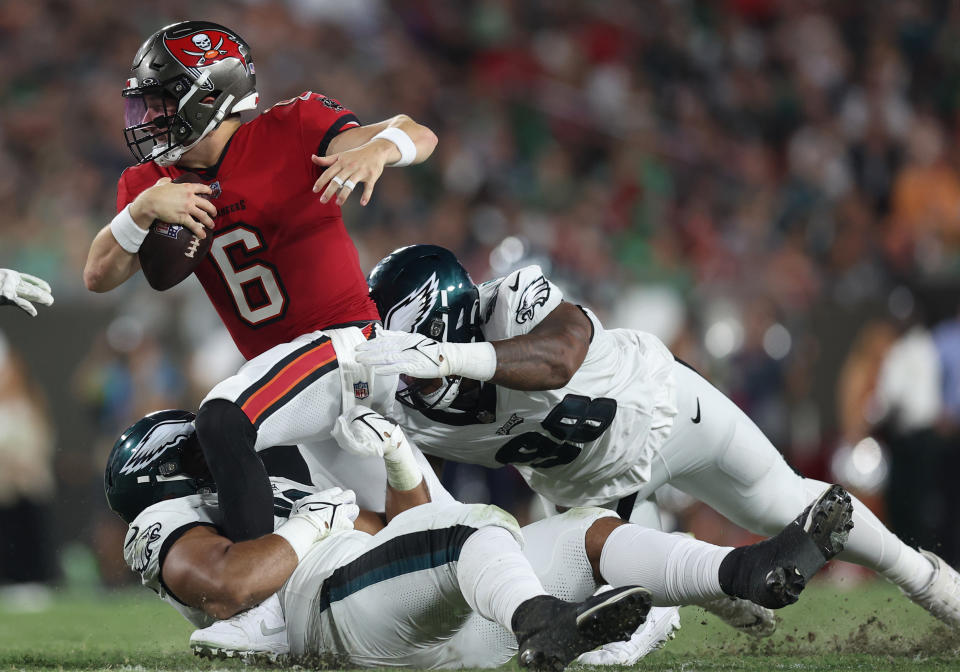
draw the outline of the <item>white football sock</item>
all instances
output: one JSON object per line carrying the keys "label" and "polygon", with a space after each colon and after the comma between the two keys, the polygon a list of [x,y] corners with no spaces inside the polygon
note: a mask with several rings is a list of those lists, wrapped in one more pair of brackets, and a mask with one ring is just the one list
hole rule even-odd
{"label": "white football sock", "polygon": [[932,581],[935,569],[932,563],[916,550],[901,542],[902,547],[896,561],[891,568],[879,572],[884,576],[902,588],[910,594],[914,594],[924,588]]}
{"label": "white football sock", "polygon": [[497,622],[512,632],[511,620],[516,608],[527,600],[546,593],[514,536],[506,529],[495,526],[488,526],[475,531],[466,541],[462,547],[457,565],[457,576],[462,594],[471,608],[484,617]]}
{"label": "white football sock", "polygon": [[611,586],[640,585],[650,591],[656,606],[699,604],[726,595],[720,587],[718,571],[722,560],[732,549],[702,542],[682,534],[672,534],[628,524],[617,527],[610,534],[603,548],[600,563],[600,574]]}

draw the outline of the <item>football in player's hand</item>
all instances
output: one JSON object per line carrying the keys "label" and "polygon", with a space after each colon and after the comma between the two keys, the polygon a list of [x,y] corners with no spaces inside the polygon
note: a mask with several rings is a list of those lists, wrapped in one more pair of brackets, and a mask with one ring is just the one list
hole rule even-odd
{"label": "football in player's hand", "polygon": [[[208,230],[206,238],[200,239],[187,228],[177,224],[171,224],[155,220],[143,242],[138,254],[141,267],[146,278],[151,287],[160,291],[168,289],[180,283],[190,275],[208,252],[213,239],[212,231]],[[178,183],[203,183],[202,179],[194,173],[187,172],[172,181]]]}

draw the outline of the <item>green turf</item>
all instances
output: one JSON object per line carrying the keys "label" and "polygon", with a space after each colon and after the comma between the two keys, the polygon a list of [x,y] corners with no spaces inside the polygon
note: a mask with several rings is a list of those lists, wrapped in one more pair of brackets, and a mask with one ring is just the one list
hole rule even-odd
{"label": "green turf", "polygon": [[[865,670],[960,670],[960,641],[886,583],[876,581],[839,594],[834,587],[823,584],[811,586],[799,604],[780,612],[783,618],[776,634],[767,640],[755,640],[733,632],[695,607],[682,610],[682,628],[674,642],[645,659],[636,669],[664,672],[694,672],[720,670]],[[18,614],[0,611],[0,670],[112,670],[120,672],[141,672],[147,670],[257,670],[232,661],[206,661],[195,658],[185,649],[191,627],[172,610],[144,590],[107,595],[100,598],[59,597],[52,608],[39,614]]]}

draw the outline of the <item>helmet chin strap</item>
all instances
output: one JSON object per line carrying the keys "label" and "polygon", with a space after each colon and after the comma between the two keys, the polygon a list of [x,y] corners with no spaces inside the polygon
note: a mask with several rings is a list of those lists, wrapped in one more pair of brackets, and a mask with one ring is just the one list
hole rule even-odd
{"label": "helmet chin strap", "polygon": [[[182,145],[166,150],[168,143],[158,144],[154,148],[150,155],[158,155],[152,160],[161,167],[168,167],[178,162],[185,152],[193,148],[220,124],[225,117],[230,106],[235,99],[235,95],[229,94],[219,108],[207,126],[197,139],[189,145]],[[199,80],[184,97],[183,102],[193,95],[201,81]],[[167,135],[169,139],[169,130]]]}

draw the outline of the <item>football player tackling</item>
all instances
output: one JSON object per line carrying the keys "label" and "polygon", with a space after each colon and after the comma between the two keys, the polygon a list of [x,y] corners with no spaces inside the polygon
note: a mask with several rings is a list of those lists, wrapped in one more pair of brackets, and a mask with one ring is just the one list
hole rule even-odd
{"label": "football player tackling", "polygon": [[[388,330],[358,347],[357,359],[381,374],[401,373],[409,384],[398,396],[404,407],[396,418],[424,453],[494,467],[513,464],[531,487],[555,507],[585,505],[617,508],[636,522],[657,527],[652,495],[665,482],[707,503],[730,520],[756,533],[769,534],[783,525],[826,484],[797,475],[752,421],[731,401],[689,367],[677,361],[658,338],[640,331],[604,328],[590,310],[568,303],[537,266],[529,266],[477,287],[450,251],[427,244],[399,249],[379,263],[369,276],[371,291]],[[960,575],[933,553],[912,548],[891,533],[860,501],[854,499],[854,529],[840,559],[867,566],[897,584],[909,598],[952,627],[960,627]]]}
{"label": "football player tackling", "polygon": [[[794,602],[812,575],[841,549],[851,525],[849,496],[838,486],[828,488],[789,525],[771,540],[736,549],[717,547],[682,536],[642,529],[619,545],[626,557],[610,558],[610,540],[634,529],[606,509],[576,509],[520,529],[513,518],[495,506],[432,503],[414,449],[398,426],[369,409],[357,406],[337,420],[335,436],[342,447],[360,456],[381,458],[386,464],[387,525],[357,507],[353,493],[336,488],[321,490],[275,477],[274,532],[237,544],[224,537],[216,492],[195,437],[191,412],[163,411],[146,416],[123,433],[111,452],[105,472],[105,492],[111,508],[131,526],[124,544],[124,559],[149,587],[200,629],[190,639],[195,649],[210,652],[237,651],[303,655],[336,656],[342,665],[432,668],[500,666],[519,650],[520,666],[558,671],[582,652],[629,635],[643,620],[651,603],[696,603],[728,594],[753,599],[774,608]],[[622,582],[634,564],[643,565],[651,584],[650,591]],[[591,598],[601,581],[618,587]],[[270,610],[241,612],[264,599]],[[286,639],[275,636],[286,619]]]}
{"label": "football player tackling", "polygon": [[[84,271],[85,285],[94,292],[110,291],[139,271],[137,253],[154,219],[185,227],[200,238],[213,237],[211,249],[194,272],[243,355],[251,362],[238,375],[213,391],[200,409],[197,428],[209,466],[218,484],[226,536],[237,541],[258,537],[272,530],[270,485],[256,449],[295,442],[311,436],[315,385],[336,366],[330,338],[317,330],[379,319],[359,266],[356,250],[345,229],[339,207],[363,183],[361,203],[366,205],[385,166],[403,166],[424,161],[438,142],[433,132],[404,115],[362,126],[351,110],[332,98],[310,91],[275,105],[245,124],[238,113],[255,109],[258,103],[253,58],[248,44],[232,30],[210,22],[187,21],[164,27],[146,40],[136,54],[125,89],[127,143],[139,164],[124,171],[118,185],[116,217],[93,239]],[[172,183],[187,170],[199,175],[203,183]]]}

